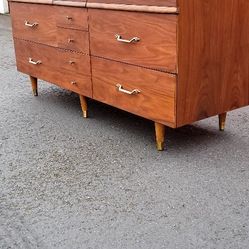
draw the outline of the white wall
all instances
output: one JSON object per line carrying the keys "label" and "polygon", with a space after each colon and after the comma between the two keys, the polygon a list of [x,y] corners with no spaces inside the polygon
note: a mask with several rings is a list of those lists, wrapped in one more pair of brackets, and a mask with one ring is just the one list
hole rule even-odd
{"label": "white wall", "polygon": [[8,5],[7,0],[0,0],[0,13],[8,13]]}

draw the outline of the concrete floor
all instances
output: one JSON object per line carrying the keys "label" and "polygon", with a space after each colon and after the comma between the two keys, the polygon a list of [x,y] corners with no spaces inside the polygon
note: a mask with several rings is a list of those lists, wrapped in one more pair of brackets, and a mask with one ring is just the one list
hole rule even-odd
{"label": "concrete floor", "polygon": [[167,151],[162,153],[156,152],[154,140],[153,123],[94,101],[89,102],[90,119],[83,120],[77,95],[44,82],[40,83],[39,98],[32,97],[28,77],[16,71],[9,17],[0,16],[0,185],[0,248],[22,248],[27,249],[44,248],[63,248],[67,249],[86,248],[117,249],[121,248],[134,249],[138,248],[149,249],[249,249],[249,107],[229,113],[226,132],[219,132],[217,118],[211,118],[177,130],[167,129]]}

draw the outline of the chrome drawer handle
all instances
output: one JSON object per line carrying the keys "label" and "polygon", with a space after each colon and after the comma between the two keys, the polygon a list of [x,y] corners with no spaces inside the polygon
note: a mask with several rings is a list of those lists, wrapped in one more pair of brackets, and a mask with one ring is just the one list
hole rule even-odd
{"label": "chrome drawer handle", "polygon": [[32,58],[29,58],[29,62],[30,64],[37,65],[41,64],[43,63],[39,60],[35,62],[35,60],[34,62]]}
{"label": "chrome drawer handle", "polygon": [[28,22],[30,21],[25,21],[25,26],[31,27],[31,28],[35,27],[39,25],[37,22],[36,22],[32,24]]}
{"label": "chrome drawer handle", "polygon": [[141,91],[137,89],[135,89],[131,91],[130,91],[123,89],[122,85],[118,84],[116,86],[118,91],[129,95],[136,95],[140,93]]}
{"label": "chrome drawer handle", "polygon": [[140,38],[136,37],[131,38],[130,40],[122,39],[122,36],[118,34],[115,35],[117,41],[120,42],[126,43],[139,42],[140,40]]}
{"label": "chrome drawer handle", "polygon": [[71,85],[77,85],[77,82],[75,81],[71,81]]}

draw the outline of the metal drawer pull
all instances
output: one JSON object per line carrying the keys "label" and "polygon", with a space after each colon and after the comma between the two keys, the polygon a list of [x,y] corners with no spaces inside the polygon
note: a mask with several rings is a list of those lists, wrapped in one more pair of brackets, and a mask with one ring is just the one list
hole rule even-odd
{"label": "metal drawer pull", "polygon": [[73,43],[74,41],[74,39],[70,38],[68,39],[68,43]]}
{"label": "metal drawer pull", "polygon": [[41,64],[43,63],[39,60],[35,62],[35,60],[34,62],[32,58],[29,58],[29,62],[30,64],[37,65]]}
{"label": "metal drawer pull", "polygon": [[71,20],[74,19],[70,16],[66,16],[67,20]]}
{"label": "metal drawer pull", "polygon": [[140,93],[141,91],[137,89],[131,90],[133,91],[130,91],[123,89],[122,85],[118,84],[116,86],[119,92],[120,92],[130,95],[136,95]]}
{"label": "metal drawer pull", "polygon": [[25,21],[25,26],[32,27],[32,28],[37,26],[40,25],[36,22],[32,24],[28,22],[30,21]]}
{"label": "metal drawer pull", "polygon": [[77,85],[77,82],[75,81],[71,81],[72,86],[73,85]]}
{"label": "metal drawer pull", "polygon": [[140,40],[140,38],[136,37],[134,37],[131,39],[130,40],[122,39],[122,36],[117,34],[115,36],[117,41],[125,43],[139,42]]}

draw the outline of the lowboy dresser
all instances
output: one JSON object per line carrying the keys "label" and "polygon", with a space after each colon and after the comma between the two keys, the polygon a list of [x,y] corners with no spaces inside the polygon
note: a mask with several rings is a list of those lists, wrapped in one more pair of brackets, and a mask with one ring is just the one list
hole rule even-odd
{"label": "lowboy dresser", "polygon": [[87,118],[87,98],[91,98],[151,120],[155,122],[156,143],[159,151],[164,149],[165,126],[177,128],[218,114],[220,130],[224,130],[227,111],[249,105],[249,0],[90,0],[86,1],[78,0],[14,0],[9,2],[12,22],[17,65],[18,70],[30,76],[33,93],[37,97],[37,79],[42,79],[79,94],[83,115]]}

